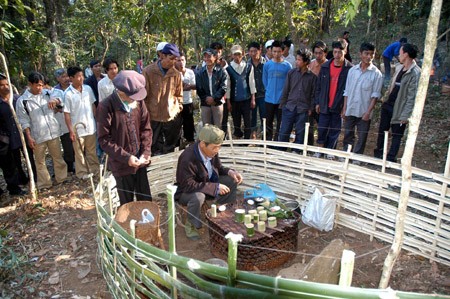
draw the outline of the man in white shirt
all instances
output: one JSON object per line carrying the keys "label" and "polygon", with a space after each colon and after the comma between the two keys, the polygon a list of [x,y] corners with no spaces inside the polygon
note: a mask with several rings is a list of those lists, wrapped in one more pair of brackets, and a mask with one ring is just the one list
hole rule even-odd
{"label": "man in white shirt", "polygon": [[61,134],[60,125],[55,117],[55,113],[58,113],[56,106],[62,103],[60,99],[51,99],[49,91],[43,92],[44,82],[44,76],[37,72],[32,72],[28,77],[29,87],[22,96],[18,99],[17,106],[17,112],[18,118],[26,137],[29,147],[33,150],[36,162],[37,182],[38,189],[50,188],[53,185],[46,165],[45,156],[47,148],[53,161],[56,182],[61,183],[67,180],[67,166],[62,157],[60,140],[59,138]]}
{"label": "man in white shirt", "polygon": [[296,58],[291,52],[291,48],[293,48],[293,46],[292,41],[288,40],[283,41],[283,43],[284,48],[283,49],[283,56],[284,60],[290,63],[292,68],[295,68],[296,66]]}
{"label": "man in white shirt", "polygon": [[118,73],[118,63],[115,59],[111,58],[108,58],[104,61],[103,66],[107,75],[98,82],[99,102],[100,102],[113,93],[114,89],[114,85],[113,85],[112,81],[116,76]]}
{"label": "man in white shirt", "polygon": [[[352,145],[353,152],[360,154],[364,154],[365,147],[373,110],[377,101],[381,96],[381,90],[383,82],[382,72],[372,63],[375,53],[375,45],[365,42],[360,45],[360,54],[361,62],[350,69],[347,77],[346,86],[344,92],[344,104],[342,112],[342,116],[345,120],[344,129],[344,150],[347,150],[348,146]],[[355,145],[355,126],[357,130],[358,139]]]}
{"label": "man in white shirt", "polygon": [[196,90],[196,84],[194,71],[186,68],[186,58],[184,52],[180,52],[180,57],[177,57],[177,61],[175,65],[176,69],[181,73],[183,84],[183,109],[181,113],[183,120],[183,136],[188,143],[193,143],[195,130],[193,112],[194,110],[193,105],[192,90]]}
{"label": "man in white shirt", "polygon": [[[239,45],[234,45],[231,49],[231,53],[233,58],[226,70],[228,76],[226,96],[228,108],[232,113],[234,129],[234,136],[237,138],[241,138],[250,139],[251,131],[251,120],[250,116],[251,110],[255,108],[255,97],[256,91],[253,66],[243,61],[243,48]],[[241,129],[242,117],[244,122],[244,134]]]}
{"label": "man in white shirt", "polygon": [[[69,131],[66,126],[64,114],[63,109],[63,105],[58,105],[59,113],[56,113],[55,116],[58,121],[60,125],[61,131],[60,141],[63,148],[63,158],[67,165],[68,172],[75,173],[74,165],[75,159],[72,141],[71,142]],[[58,68],[54,73],[55,77],[58,82],[58,84],[53,88],[51,96],[52,100],[56,98],[61,100],[64,105],[64,91],[70,86],[70,81],[66,69],[62,68]]]}
{"label": "man in white shirt", "polygon": [[65,93],[65,102],[64,111],[66,124],[68,128],[72,142],[75,142],[74,146],[75,154],[75,164],[76,176],[81,179],[88,179],[90,173],[97,174],[99,170],[99,162],[96,153],[96,126],[94,117],[95,107],[95,97],[91,88],[87,85],[83,84],[84,77],[81,68],[76,66],[69,67],[67,72],[72,83]]}

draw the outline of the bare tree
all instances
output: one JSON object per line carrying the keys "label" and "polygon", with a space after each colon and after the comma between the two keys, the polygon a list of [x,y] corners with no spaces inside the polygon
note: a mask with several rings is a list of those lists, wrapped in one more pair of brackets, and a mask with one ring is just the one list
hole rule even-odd
{"label": "bare tree", "polygon": [[405,218],[411,186],[412,176],[411,164],[416,140],[426,98],[433,57],[436,47],[439,21],[442,4],[442,0],[433,0],[428,22],[424,51],[424,58],[421,75],[419,83],[418,90],[415,100],[415,105],[411,116],[409,120],[409,126],[407,139],[403,156],[401,160],[402,176],[402,184],[397,212],[394,239],[390,250],[385,260],[379,286],[381,288],[387,288],[394,264],[400,252],[403,243],[404,235]]}

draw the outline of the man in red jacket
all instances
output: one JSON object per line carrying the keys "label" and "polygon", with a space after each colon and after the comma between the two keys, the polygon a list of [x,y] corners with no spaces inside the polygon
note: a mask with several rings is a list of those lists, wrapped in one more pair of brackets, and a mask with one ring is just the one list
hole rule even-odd
{"label": "man in red jacket", "polygon": [[114,92],[100,103],[97,110],[97,125],[98,141],[101,147],[109,156],[108,164],[115,178],[121,205],[133,201],[135,194],[137,200],[152,200],[146,169],[150,162],[151,151],[152,131],[150,124],[150,116],[143,100],[147,95],[144,76],[134,71],[123,70],[112,80],[115,88]]}
{"label": "man in red jacket", "polygon": [[240,173],[232,169],[223,166],[218,156],[225,134],[222,130],[215,126],[211,125],[205,125],[199,133],[199,137],[197,142],[186,149],[180,156],[178,162],[176,176],[176,181],[178,186],[175,198],[181,205],[187,205],[188,217],[185,227],[185,231],[188,238],[192,240],[199,240],[199,234],[197,229],[201,228],[202,224],[200,220],[200,211],[205,199],[216,199],[217,204],[222,204],[234,202],[236,198],[236,191],[237,185],[242,183],[243,179]]}

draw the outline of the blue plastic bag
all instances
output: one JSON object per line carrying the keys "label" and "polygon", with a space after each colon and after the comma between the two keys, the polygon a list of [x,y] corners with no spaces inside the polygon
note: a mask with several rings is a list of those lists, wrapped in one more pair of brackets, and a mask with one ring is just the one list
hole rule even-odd
{"label": "blue plastic bag", "polygon": [[261,197],[267,199],[272,202],[276,200],[276,195],[272,189],[266,184],[262,183],[258,184],[257,183],[253,189],[246,190],[244,193],[244,199],[251,199]]}

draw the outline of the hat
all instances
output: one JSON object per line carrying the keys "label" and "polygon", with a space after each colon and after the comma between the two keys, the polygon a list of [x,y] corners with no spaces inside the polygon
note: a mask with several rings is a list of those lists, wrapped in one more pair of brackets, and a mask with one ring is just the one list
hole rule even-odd
{"label": "hat", "polygon": [[178,47],[174,44],[166,44],[162,50],[161,53],[165,54],[169,54],[174,55],[174,56],[179,57],[180,55]]}
{"label": "hat", "polygon": [[242,47],[239,45],[233,45],[231,48],[231,54],[233,55],[237,53],[238,53],[242,54],[243,52]]}
{"label": "hat", "polygon": [[225,135],[224,131],[213,125],[206,124],[201,130],[198,138],[199,140],[209,144],[222,144],[222,143],[224,139]]}
{"label": "hat", "polygon": [[216,50],[209,48],[208,48],[203,51],[203,55],[206,54],[216,56],[218,55]]}
{"label": "hat", "polygon": [[147,96],[147,92],[145,86],[145,77],[135,71],[131,70],[122,70],[112,81],[116,89],[123,92],[132,99],[137,101],[142,100]]}
{"label": "hat", "polygon": [[168,44],[167,42],[161,42],[157,45],[156,50],[157,52],[162,50],[164,47],[164,46]]}
{"label": "hat", "polygon": [[272,46],[272,44],[274,41],[275,40],[270,40],[265,43],[265,47],[266,49]]}

